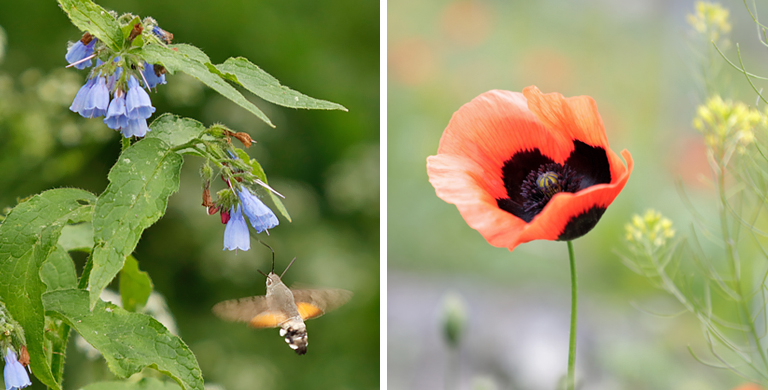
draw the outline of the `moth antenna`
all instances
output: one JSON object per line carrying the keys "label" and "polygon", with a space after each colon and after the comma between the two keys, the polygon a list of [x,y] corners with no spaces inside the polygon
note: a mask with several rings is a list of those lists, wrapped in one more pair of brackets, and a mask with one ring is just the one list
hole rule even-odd
{"label": "moth antenna", "polygon": [[263,275],[268,278],[268,275],[266,274],[262,271],[257,269],[257,271]]}
{"label": "moth antenna", "polygon": [[281,275],[280,278],[282,279],[284,275],[296,259],[296,257],[294,257],[292,261],[289,264]]}

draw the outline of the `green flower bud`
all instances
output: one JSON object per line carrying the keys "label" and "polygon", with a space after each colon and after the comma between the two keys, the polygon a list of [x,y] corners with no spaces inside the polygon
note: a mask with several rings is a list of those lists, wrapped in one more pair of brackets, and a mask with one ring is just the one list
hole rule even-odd
{"label": "green flower bud", "polygon": [[443,297],[442,304],[441,323],[444,337],[450,348],[458,348],[462,335],[467,323],[467,313],[466,304],[461,296],[456,293],[448,293]]}

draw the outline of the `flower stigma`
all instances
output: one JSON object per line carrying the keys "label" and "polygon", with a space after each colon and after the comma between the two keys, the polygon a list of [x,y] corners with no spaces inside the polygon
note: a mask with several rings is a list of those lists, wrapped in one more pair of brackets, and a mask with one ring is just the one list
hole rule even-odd
{"label": "flower stigma", "polygon": [[547,171],[542,174],[540,174],[536,180],[537,187],[549,197],[551,198],[554,194],[561,191],[561,187],[559,182],[561,177],[558,173],[551,171]]}

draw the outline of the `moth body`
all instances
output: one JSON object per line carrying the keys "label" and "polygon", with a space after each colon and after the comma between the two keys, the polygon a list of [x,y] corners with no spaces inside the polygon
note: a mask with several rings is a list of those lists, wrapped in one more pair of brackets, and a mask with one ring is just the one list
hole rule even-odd
{"label": "moth body", "polygon": [[291,349],[295,350],[298,355],[306,354],[308,342],[305,320],[315,318],[346,303],[353,296],[350,291],[339,289],[290,289],[281,281],[281,277],[271,271],[267,276],[266,284],[267,290],[266,295],[250,297],[220,302],[213,307],[213,312],[221,318],[230,321],[247,322],[251,327],[258,328],[280,327],[279,332]]}

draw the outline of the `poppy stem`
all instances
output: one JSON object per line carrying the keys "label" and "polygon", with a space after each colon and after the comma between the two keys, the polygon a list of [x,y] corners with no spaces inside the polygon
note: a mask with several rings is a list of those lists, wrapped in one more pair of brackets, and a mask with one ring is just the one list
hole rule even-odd
{"label": "poppy stem", "polygon": [[577,282],[577,276],[575,264],[575,256],[572,241],[567,241],[570,262],[571,284],[571,311],[570,328],[569,347],[568,364],[566,382],[566,390],[573,390],[575,387],[575,364],[576,344],[577,322],[577,303],[578,299]]}

